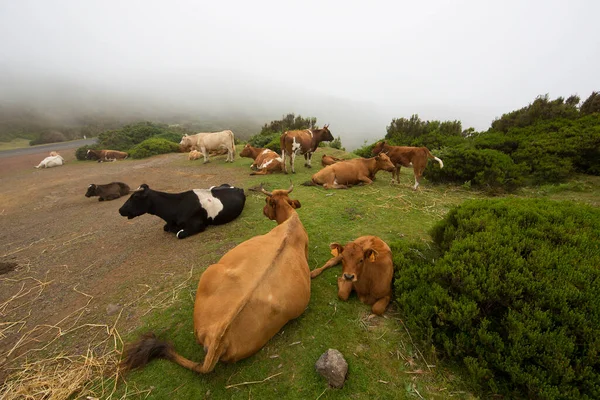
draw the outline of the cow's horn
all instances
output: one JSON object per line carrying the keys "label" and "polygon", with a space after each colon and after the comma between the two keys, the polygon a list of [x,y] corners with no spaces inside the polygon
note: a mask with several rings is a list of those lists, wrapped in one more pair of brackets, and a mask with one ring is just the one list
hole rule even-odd
{"label": "cow's horn", "polygon": [[293,182],[290,180],[291,185],[287,191],[288,194],[292,192],[294,187]]}
{"label": "cow's horn", "polygon": [[272,193],[267,191],[263,188],[262,183],[260,185],[260,191],[266,195],[268,196],[272,196]]}
{"label": "cow's horn", "polygon": [[137,192],[141,192],[144,191],[144,187],[143,189],[141,186],[139,187],[133,191],[133,193]]}

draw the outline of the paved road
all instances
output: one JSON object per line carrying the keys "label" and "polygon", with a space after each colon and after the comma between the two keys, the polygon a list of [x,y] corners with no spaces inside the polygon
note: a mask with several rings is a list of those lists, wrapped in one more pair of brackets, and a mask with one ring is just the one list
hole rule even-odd
{"label": "paved road", "polygon": [[76,148],[86,145],[93,144],[97,142],[97,138],[91,138],[89,139],[84,139],[66,142],[53,143],[35,146],[24,148],[13,149],[0,151],[0,158],[4,158],[22,155],[34,154]]}

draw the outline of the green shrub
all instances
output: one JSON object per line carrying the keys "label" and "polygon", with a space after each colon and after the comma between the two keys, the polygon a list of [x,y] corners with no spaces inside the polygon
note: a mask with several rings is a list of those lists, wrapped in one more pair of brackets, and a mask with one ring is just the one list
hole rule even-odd
{"label": "green shrub", "polygon": [[258,134],[251,137],[247,142],[252,146],[260,148],[265,148],[271,143],[277,142],[278,149],[281,145],[279,144],[281,133],[272,133],[270,134]]}
{"label": "green shrub", "polygon": [[371,144],[366,144],[366,143],[361,147],[353,151],[353,153],[359,156],[364,158],[368,158],[373,157],[372,152],[372,151],[375,146],[376,142]]}
{"label": "green shrub", "polygon": [[41,133],[37,138],[30,141],[29,145],[32,146],[41,144],[61,142],[68,140],[63,133],[59,131],[54,130],[50,130]]}
{"label": "green shrub", "polygon": [[526,199],[471,200],[450,211],[446,217],[432,229],[432,236],[440,252],[440,256],[416,258],[407,247],[394,247],[394,261],[399,270],[395,284],[395,295],[407,326],[437,348],[435,352],[461,360],[472,380],[484,390],[503,394],[508,398],[569,399],[598,399],[600,393],[600,209],[574,203]]}
{"label": "green shrub", "polygon": [[489,149],[478,149],[467,146],[439,150],[436,155],[444,161],[444,168],[439,168],[438,163],[429,162],[424,174],[427,179],[433,182],[451,182],[461,184],[468,182],[473,186],[493,192],[511,191],[524,184],[523,175],[528,171],[524,165],[516,165],[509,156],[498,151]]}
{"label": "green shrub", "polygon": [[135,159],[146,158],[155,155],[168,153],[175,152],[179,152],[179,145],[170,141],[166,139],[156,138],[150,138],[135,146],[129,151],[130,156]]}
{"label": "green shrub", "polygon": [[[170,130],[168,126],[163,124],[157,124],[150,122],[140,122],[135,124],[127,125],[117,130],[112,130],[101,133],[98,137],[98,142],[101,148],[122,151],[128,151],[134,146],[152,137],[165,134],[176,133],[180,136],[177,141],[178,144],[181,139],[182,134],[177,130]],[[172,141],[170,137],[166,138]]]}
{"label": "green shrub", "polygon": [[173,142],[177,144],[179,144],[182,138],[183,134],[182,134],[178,132],[165,132],[152,137],[155,138],[164,139]]}

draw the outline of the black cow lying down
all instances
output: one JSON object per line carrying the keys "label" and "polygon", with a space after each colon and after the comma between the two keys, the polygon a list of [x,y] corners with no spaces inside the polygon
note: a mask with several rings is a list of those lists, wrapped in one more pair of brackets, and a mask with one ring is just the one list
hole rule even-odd
{"label": "black cow lying down", "polygon": [[135,190],[125,204],[119,209],[119,213],[129,219],[148,213],[159,217],[166,221],[164,231],[176,233],[177,238],[182,239],[205,230],[208,225],[218,225],[228,223],[240,215],[244,207],[246,198],[243,189],[234,187],[226,184],[208,189],[195,189],[180,193],[168,193],[156,191],[149,188],[147,184],[143,184]]}
{"label": "black cow lying down", "polygon": [[113,182],[109,184],[102,184],[98,185],[94,184],[90,184],[86,193],[85,197],[99,196],[99,201],[110,200],[116,199],[122,196],[129,194],[130,188],[127,184],[120,182]]}

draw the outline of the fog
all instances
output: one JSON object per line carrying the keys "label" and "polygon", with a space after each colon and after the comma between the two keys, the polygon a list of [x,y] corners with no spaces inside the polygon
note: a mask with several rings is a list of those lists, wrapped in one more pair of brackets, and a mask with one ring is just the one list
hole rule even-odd
{"label": "fog", "polygon": [[554,97],[577,94],[584,99],[600,87],[600,34],[597,27],[600,1],[507,1],[492,3],[477,1],[436,1],[414,2],[392,1],[254,1],[250,2],[164,1],[0,1],[0,104],[34,107],[58,119],[85,113],[132,115],[150,119],[184,116],[215,119],[242,118],[257,127],[288,112],[317,117],[319,124],[330,123],[332,131],[349,149],[382,137],[391,119],[418,113],[422,119],[461,120],[464,128],[487,129],[494,118],[528,104],[538,95],[547,93]]}

